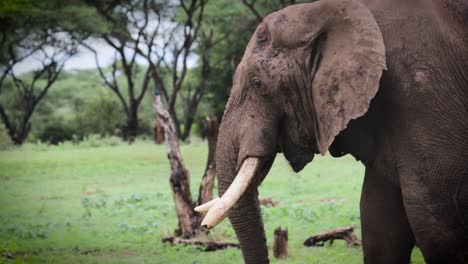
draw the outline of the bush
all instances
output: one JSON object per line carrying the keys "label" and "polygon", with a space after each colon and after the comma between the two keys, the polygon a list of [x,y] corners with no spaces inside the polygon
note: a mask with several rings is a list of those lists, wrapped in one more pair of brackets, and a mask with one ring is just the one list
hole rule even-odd
{"label": "bush", "polygon": [[37,135],[37,139],[41,141],[41,142],[45,142],[51,144],[57,144],[61,142],[68,141],[73,139],[73,135],[75,130],[70,122],[57,118],[53,120],[48,122],[45,126]]}
{"label": "bush", "polygon": [[115,136],[103,137],[101,135],[95,134],[91,134],[87,136],[81,141],[77,144],[81,147],[95,147],[93,148],[108,146],[115,146],[123,144],[127,144],[119,138]]}
{"label": "bush", "polygon": [[[36,118],[34,125],[35,128],[29,137],[29,141],[39,141],[55,145],[63,142],[70,141],[77,142],[81,140],[87,141],[90,146],[99,145],[102,143],[93,143],[94,140],[101,140],[106,137],[113,136],[119,134],[119,127],[123,120],[123,115],[119,104],[114,99],[107,96],[102,95],[90,101],[83,101],[77,105],[75,110],[69,111],[57,110],[59,111],[50,111],[49,118]],[[107,144],[113,144],[116,142],[115,137],[110,137],[113,139]]]}
{"label": "bush", "polygon": [[84,105],[78,112],[75,122],[76,126],[76,130],[75,132],[78,138],[84,138],[85,136],[95,134],[105,136],[115,135],[119,133],[119,128],[124,121],[124,116],[118,102],[113,98],[105,96],[101,96]]}

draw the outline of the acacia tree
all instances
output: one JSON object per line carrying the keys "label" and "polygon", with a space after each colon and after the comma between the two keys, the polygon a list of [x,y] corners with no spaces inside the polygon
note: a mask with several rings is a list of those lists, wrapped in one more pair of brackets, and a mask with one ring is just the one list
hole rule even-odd
{"label": "acacia tree", "polygon": [[[64,3],[58,0],[47,0],[41,1],[25,0],[20,2],[12,1],[4,1],[0,6],[0,99],[0,119],[7,130],[12,141],[16,144],[22,144],[27,137],[31,127],[31,118],[37,106],[45,96],[63,68],[65,61],[76,53],[78,43],[94,33],[104,28],[97,17],[94,9],[86,8],[85,3],[79,0],[74,0]],[[18,65],[26,60],[30,63],[34,62],[34,57],[39,64],[37,69],[31,73],[19,75],[15,69]],[[6,98],[5,93],[11,95]]]}
{"label": "acacia tree", "polygon": [[[143,75],[143,83],[137,84],[138,72],[141,67],[136,63],[141,55],[140,50],[145,38],[155,38],[158,34],[160,26],[162,5],[147,0],[137,1],[128,0],[130,1],[111,1],[108,6],[101,3],[95,6],[106,19],[111,26],[111,30],[101,35],[101,37],[109,46],[115,50],[115,57],[110,66],[110,70],[102,67],[100,63],[97,51],[91,46],[86,44],[82,44],[94,53],[97,69],[105,84],[118,98],[126,117],[126,124],[123,130],[123,138],[132,143],[138,133],[139,127],[138,111],[142,101],[150,84],[151,78],[151,70],[148,66]],[[153,18],[158,22],[156,26],[149,25]],[[118,79],[121,74],[125,79],[122,84]],[[147,49],[151,50],[153,46],[148,46]]]}
{"label": "acacia tree", "polygon": [[38,51],[41,55],[41,64],[40,69],[34,71],[26,77],[19,77],[11,70],[7,73],[12,80],[12,85],[16,95],[18,102],[16,107],[8,112],[2,103],[0,103],[0,116],[5,127],[13,143],[19,145],[23,143],[27,137],[31,128],[31,117],[38,104],[44,97],[62,70],[67,59],[75,53],[75,47],[66,47],[64,50],[55,48],[52,52],[48,53],[41,47]]}
{"label": "acacia tree", "polygon": [[[184,140],[189,137],[191,129],[198,106],[203,95],[210,70],[210,64],[209,55],[214,44],[213,35],[202,31],[202,26],[205,7],[207,0],[195,0],[187,1],[179,0],[175,20],[169,31],[169,36],[163,40],[147,38],[147,46],[153,45],[158,47],[144,55],[148,62],[153,73],[152,77],[156,85],[161,91],[162,97],[167,104],[169,113],[174,123],[175,129],[177,134],[180,139]],[[184,85],[188,71],[188,59],[197,53],[201,60],[201,73],[200,80],[195,89],[190,85]],[[182,104],[184,111],[180,112],[177,111],[178,101],[180,94],[186,94]],[[170,77],[164,78],[166,72]],[[189,91],[182,92],[185,87]],[[159,42],[163,43],[158,45]]]}
{"label": "acacia tree", "polygon": [[[203,17],[203,10],[206,0],[174,1],[128,0],[120,1],[111,8],[101,5],[95,6],[107,19],[113,29],[100,37],[115,51],[116,57],[108,69],[103,69],[98,60],[97,52],[87,45],[95,54],[96,62],[100,74],[106,86],[112,90],[118,98],[127,117],[127,123],[123,134],[127,140],[132,141],[138,133],[139,126],[138,117],[138,110],[149,86],[153,84],[158,86],[169,106],[169,111],[176,124],[178,135],[180,135],[181,127],[176,107],[176,101],[187,72],[187,59],[193,53],[192,48],[197,36]],[[143,63],[149,64],[144,71],[141,83],[137,84],[137,69],[142,67],[137,63]],[[119,82],[119,74],[123,76],[124,82]]]}

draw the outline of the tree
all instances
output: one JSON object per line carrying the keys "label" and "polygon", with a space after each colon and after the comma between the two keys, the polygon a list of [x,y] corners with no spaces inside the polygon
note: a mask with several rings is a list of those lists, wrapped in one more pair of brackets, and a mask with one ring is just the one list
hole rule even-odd
{"label": "tree", "polygon": [[213,199],[213,189],[215,177],[215,148],[217,141],[219,122],[215,116],[206,118],[204,124],[207,135],[209,150],[208,158],[206,168],[199,189],[199,196],[196,203],[192,197],[190,186],[190,174],[185,165],[182,155],[180,151],[178,137],[176,133],[175,125],[169,113],[162,104],[159,90],[156,89],[156,95],[154,103],[157,121],[163,128],[168,148],[168,157],[171,168],[170,183],[173,194],[178,221],[178,228],[175,233],[178,237],[189,238],[195,236],[200,233],[201,229],[200,224],[203,218],[203,214],[194,211],[195,206],[207,203]]}
{"label": "tree", "polygon": [[[0,118],[7,130],[10,137],[15,144],[22,144],[27,137],[31,127],[30,119],[39,102],[43,99],[63,68],[65,61],[77,52],[77,44],[95,32],[104,28],[99,26],[95,11],[89,8],[81,1],[70,1],[65,4],[58,0],[36,1],[31,0],[17,1],[7,0],[0,4],[0,59],[0,95],[5,94],[5,85],[8,80],[9,92],[13,94],[14,102],[9,102],[5,99],[0,101]],[[33,56],[40,61],[38,69],[32,73],[19,76],[15,71],[15,66]]]}
{"label": "tree", "polygon": [[[119,3],[110,9],[102,6],[96,6],[107,19],[112,26],[112,30],[102,35],[103,40],[116,51],[115,61],[111,64],[111,68],[108,72],[99,65],[97,53],[88,45],[87,47],[94,51],[98,69],[105,85],[113,91],[118,98],[127,117],[127,123],[124,133],[126,139],[131,142],[138,133],[138,113],[139,107],[150,85],[155,84],[162,92],[164,99],[168,102],[169,110],[175,122],[178,135],[180,135],[181,127],[176,108],[176,101],[187,72],[187,61],[192,52],[192,47],[197,37],[203,15],[203,10],[206,0],[174,1],[128,0]],[[136,73],[139,68],[138,60],[148,64],[143,75],[143,81],[137,86]],[[119,83],[118,78],[119,73],[125,77],[125,83]]]}
{"label": "tree", "polygon": [[[209,63],[209,54],[213,45],[213,34],[205,34],[203,31],[200,38],[205,6],[208,0],[196,0],[186,1],[180,0],[176,15],[173,19],[176,21],[170,31],[170,38],[167,37],[162,48],[153,52],[147,52],[145,56],[153,72],[154,83],[161,90],[162,96],[167,103],[169,112],[174,123],[178,137],[183,140],[187,139],[190,133],[194,118],[205,89],[205,84],[211,69]],[[195,54],[193,47],[198,46],[198,54],[201,58],[201,73],[200,80],[193,91],[193,86],[189,85],[183,86],[189,71],[187,62],[190,56]],[[183,112],[177,112],[177,102],[181,93],[184,88],[188,88],[183,105],[185,105]],[[146,43],[149,45],[157,45],[154,38]],[[169,73],[170,78],[163,78],[165,72]]]}
{"label": "tree", "polygon": [[[160,25],[161,5],[148,0],[136,1],[111,1],[107,6],[98,1],[95,6],[99,12],[103,15],[111,26],[111,30],[104,33],[100,36],[109,46],[115,50],[115,58],[110,68],[110,72],[103,69],[99,62],[97,51],[87,44],[83,44],[95,54],[96,66],[105,84],[118,98],[126,117],[126,125],[123,130],[123,138],[132,143],[138,133],[139,128],[138,111],[141,103],[150,84],[151,78],[151,67],[148,67],[145,71],[142,84],[138,85],[137,80],[137,74],[141,67],[137,63],[137,59],[142,54],[140,50],[145,43],[146,38],[153,39],[158,35]],[[125,84],[119,83],[118,78],[119,75],[123,75],[125,79]],[[158,22],[156,26],[149,24],[154,17]],[[150,52],[154,46],[151,45],[145,48]]]}
{"label": "tree", "polygon": [[[264,16],[272,12],[292,4],[307,2],[303,0],[244,0],[240,1],[218,0],[216,1],[210,1],[206,8],[204,20],[204,27],[212,30],[214,39],[224,38],[223,40],[213,46],[210,55],[211,68],[204,96],[201,103],[210,106],[211,111],[217,113],[218,116],[222,116],[229,94],[232,83],[235,70],[242,57],[247,44],[259,23],[261,22]],[[231,8],[223,8],[228,5]],[[225,36],[226,32],[230,33]]]}
{"label": "tree", "polygon": [[0,115],[4,125],[8,131],[10,137],[13,142],[18,145],[23,143],[27,137],[31,127],[30,119],[37,105],[44,97],[53,83],[55,82],[59,74],[62,70],[65,62],[69,57],[75,53],[74,51],[62,50],[57,49],[49,55],[42,47],[39,51],[40,51],[43,56],[41,68],[31,73],[29,78],[19,78],[13,71],[9,71],[9,75],[12,79],[18,102],[16,109],[12,109],[9,115],[2,104],[0,104]]}

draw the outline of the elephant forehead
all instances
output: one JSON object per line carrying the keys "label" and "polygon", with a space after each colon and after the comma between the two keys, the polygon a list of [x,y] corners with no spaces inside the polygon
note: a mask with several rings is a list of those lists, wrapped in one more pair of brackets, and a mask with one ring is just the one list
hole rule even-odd
{"label": "elephant forehead", "polygon": [[278,52],[274,57],[267,54],[265,54],[262,56],[254,56],[252,59],[245,62],[244,72],[248,72],[257,75],[267,77],[270,79],[274,79],[279,76],[277,74],[286,70],[289,68],[288,58],[284,53]]}
{"label": "elephant forehead", "polygon": [[304,23],[300,16],[307,16],[307,14],[303,14],[304,10],[302,10],[301,5],[297,6],[291,6],[285,9],[273,13],[268,21],[265,21],[265,27],[268,28],[271,40],[271,47],[276,48],[293,48],[305,45],[312,39],[318,30],[318,26],[320,23],[314,19],[309,18],[312,23]]}

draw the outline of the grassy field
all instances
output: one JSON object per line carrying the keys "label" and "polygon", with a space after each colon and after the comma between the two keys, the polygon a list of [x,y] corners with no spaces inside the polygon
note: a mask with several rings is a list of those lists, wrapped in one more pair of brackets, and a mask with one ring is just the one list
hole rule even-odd
{"label": "grassy field", "polygon": [[[242,258],[239,250],[235,249],[213,252],[204,252],[195,247],[172,247],[161,243],[161,237],[172,235],[177,224],[173,202],[168,180],[169,170],[165,147],[146,142],[139,142],[131,146],[125,145],[101,147],[74,147],[70,145],[51,147],[39,145],[28,145],[21,148],[0,152],[0,263],[207,263],[240,263]],[[299,174],[295,174],[282,156],[278,156],[270,173],[260,188],[260,197],[271,197],[280,204],[274,208],[262,208],[269,248],[272,248],[273,232],[276,227],[280,226],[289,228],[289,258],[279,261],[270,256],[273,263],[362,263],[361,249],[347,248],[344,242],[339,241],[330,246],[319,248],[306,248],[301,244],[307,237],[315,233],[339,226],[353,225],[360,237],[359,210],[359,200],[364,168],[350,157],[335,159],[328,157],[318,157]],[[196,143],[181,148],[192,177],[192,193],[197,194],[198,186],[204,169],[207,152],[205,143]],[[209,234],[207,239],[235,241],[235,235],[227,220]],[[412,263],[423,263],[420,251],[414,250]]]}

